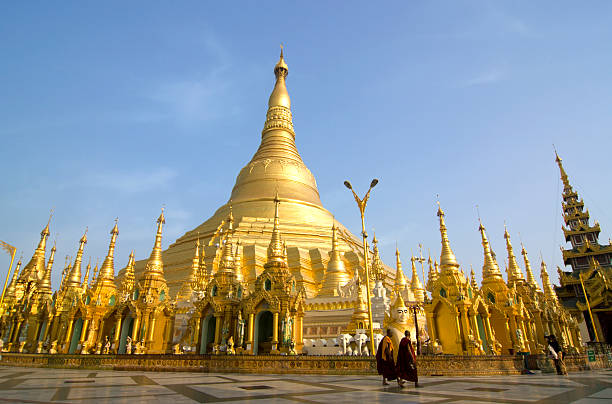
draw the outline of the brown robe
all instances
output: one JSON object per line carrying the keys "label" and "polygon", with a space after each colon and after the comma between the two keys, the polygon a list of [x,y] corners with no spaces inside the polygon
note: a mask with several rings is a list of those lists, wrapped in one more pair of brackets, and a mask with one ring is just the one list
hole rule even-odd
{"label": "brown robe", "polygon": [[417,383],[418,381],[418,377],[416,365],[416,357],[410,340],[405,336],[400,342],[398,350],[397,364],[396,367],[397,375],[399,378]]}
{"label": "brown robe", "polygon": [[378,347],[376,355],[377,367],[378,373],[388,380],[395,380],[397,377],[395,365],[394,361],[393,346],[391,339],[386,335],[381,341]]}

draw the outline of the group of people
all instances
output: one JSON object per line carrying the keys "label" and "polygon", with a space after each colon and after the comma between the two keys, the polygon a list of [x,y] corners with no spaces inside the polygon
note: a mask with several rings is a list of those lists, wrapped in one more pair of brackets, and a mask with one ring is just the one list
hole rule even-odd
{"label": "group of people", "polygon": [[[378,372],[383,378],[382,385],[389,385],[388,381],[397,380],[398,386],[403,387],[407,381],[415,382],[415,387],[420,387],[418,383],[418,377],[416,363],[416,358],[409,331],[405,330],[405,337],[400,341],[397,354],[397,361],[395,357],[394,347],[392,341],[392,331],[388,329],[387,334],[379,343],[376,355],[377,367]],[[548,356],[553,360],[558,375],[568,375],[564,361],[564,354],[561,346],[554,335],[546,335]]]}
{"label": "group of people", "polygon": [[388,381],[398,380],[397,381],[399,387],[404,387],[405,383],[410,381],[415,383],[415,387],[419,388],[416,362],[416,358],[409,331],[405,331],[405,335],[402,339],[399,344],[396,362],[394,358],[395,357],[391,330],[387,329],[387,334],[380,342],[376,353],[377,369],[379,374],[383,376],[383,385],[389,385]]}

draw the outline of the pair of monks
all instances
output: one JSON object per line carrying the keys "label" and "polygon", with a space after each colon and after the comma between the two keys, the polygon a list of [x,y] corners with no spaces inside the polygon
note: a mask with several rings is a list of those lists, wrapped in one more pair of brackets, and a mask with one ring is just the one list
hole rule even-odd
{"label": "pair of monks", "polygon": [[403,387],[406,381],[411,381],[415,383],[415,387],[420,387],[418,383],[418,378],[416,364],[416,356],[410,339],[410,335],[409,331],[405,330],[405,337],[401,340],[398,348],[397,363],[394,360],[394,349],[391,338],[392,334],[389,328],[387,334],[381,341],[378,347],[376,355],[377,367],[378,373],[383,376],[383,385],[388,385],[388,381],[397,380],[398,386]]}

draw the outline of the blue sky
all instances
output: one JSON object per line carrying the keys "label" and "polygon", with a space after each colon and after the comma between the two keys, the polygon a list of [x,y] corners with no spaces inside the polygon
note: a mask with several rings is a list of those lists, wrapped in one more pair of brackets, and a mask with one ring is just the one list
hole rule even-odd
{"label": "blue sky", "polygon": [[[396,240],[406,263],[419,242],[439,256],[440,244],[435,202],[437,193],[446,212],[451,246],[467,273],[471,263],[479,276],[483,262],[475,204],[503,269],[505,220],[519,254],[519,232],[537,269],[541,250],[554,282],[562,244],[559,177],[551,144],[557,145],[571,180],[603,230],[600,240],[607,242],[612,225],[609,157],[612,95],[611,2],[515,1],[433,1],[389,2],[383,7],[373,2],[240,2],[225,6],[218,2],[31,2],[4,3],[0,19],[0,139],[0,165],[4,178],[0,209],[0,238],[18,247],[28,261],[52,207],[56,209],[51,229],[58,246],[53,282],[56,288],[65,255],[74,255],[85,226],[89,229],[85,258],[104,259],[114,218],[120,217],[115,269],[125,265],[132,248],[139,259],[149,256],[160,206],[167,206],[164,248],[182,234],[207,219],[228,198],[237,174],[258,147],[280,43],[285,45],[297,146],[317,180],[323,204],[357,235],[360,229],[357,207],[342,182],[348,178],[362,193],[373,176],[380,179],[367,209],[367,226],[376,229],[384,261],[393,266]],[[5,255],[1,262],[0,277],[5,275],[10,259]]]}

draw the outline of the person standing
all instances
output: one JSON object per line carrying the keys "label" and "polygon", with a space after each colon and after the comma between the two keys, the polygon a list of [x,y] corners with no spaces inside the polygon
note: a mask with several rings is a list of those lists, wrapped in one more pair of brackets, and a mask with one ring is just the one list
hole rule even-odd
{"label": "person standing", "polygon": [[405,332],[405,336],[400,342],[398,350],[397,363],[396,368],[398,380],[411,381],[415,383],[415,388],[420,387],[418,383],[418,376],[416,364],[416,357],[410,337],[410,333],[407,329]]}
{"label": "person standing", "polygon": [[378,373],[383,376],[382,384],[386,386],[390,384],[386,380],[393,380],[397,379],[399,387],[403,386],[401,382],[397,377],[394,359],[393,345],[391,339],[392,333],[390,329],[387,329],[387,334],[381,341],[379,344],[376,355],[377,367]]}
{"label": "person standing", "polygon": [[566,367],[563,359],[564,355],[561,347],[554,335],[550,335],[546,337],[548,342],[548,351],[551,358],[553,359],[558,376],[559,375],[567,375]]}

